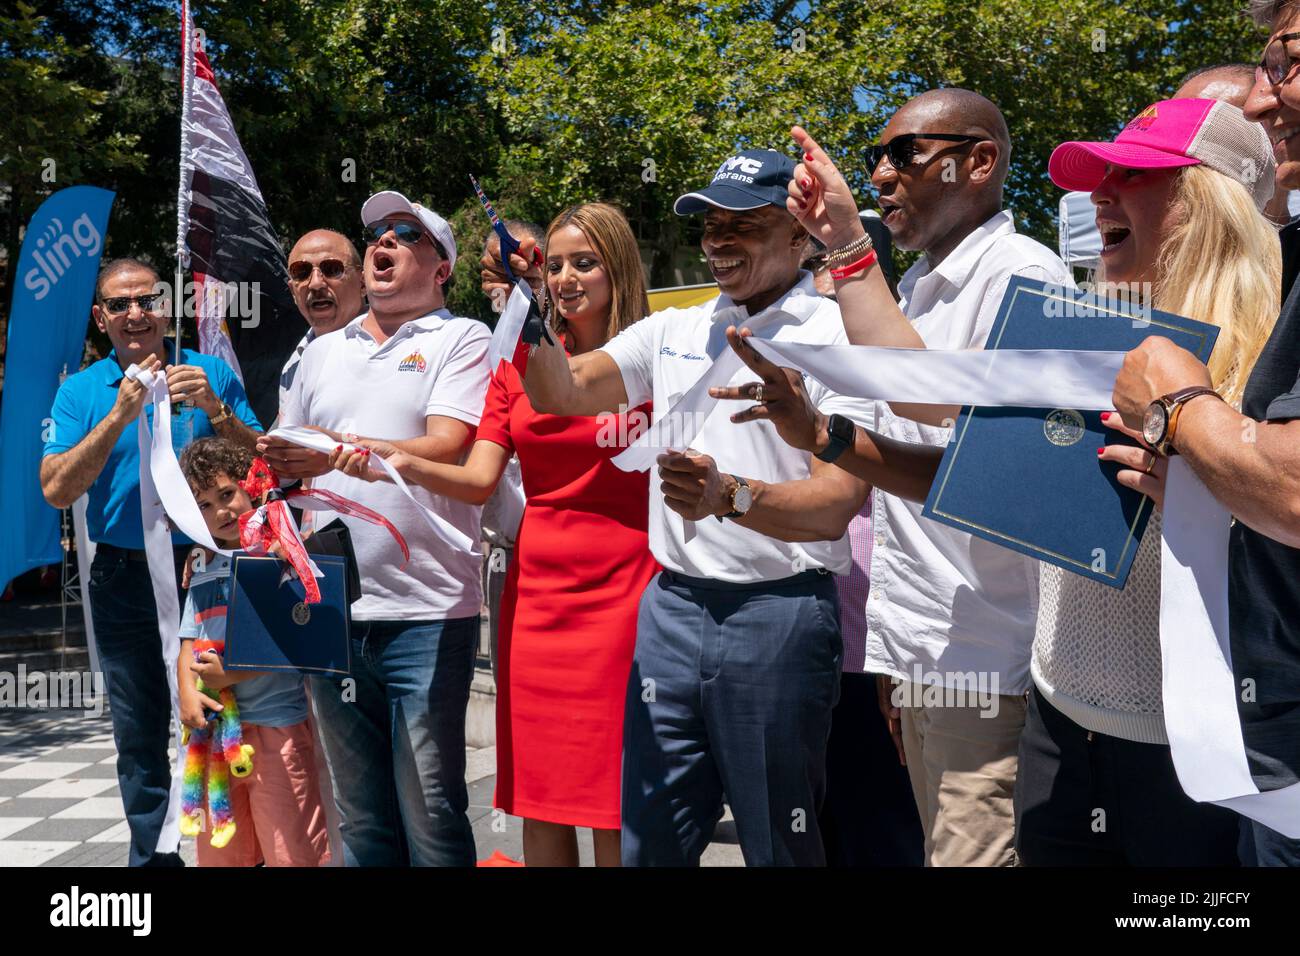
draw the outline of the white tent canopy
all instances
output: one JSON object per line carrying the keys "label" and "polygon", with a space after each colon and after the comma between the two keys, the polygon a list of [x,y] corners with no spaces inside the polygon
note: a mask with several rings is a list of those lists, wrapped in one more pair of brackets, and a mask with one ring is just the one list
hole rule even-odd
{"label": "white tent canopy", "polygon": [[1068,266],[1090,269],[1098,268],[1102,242],[1100,234],[1095,225],[1095,209],[1087,192],[1069,192],[1062,197],[1059,206],[1059,238],[1060,256]]}

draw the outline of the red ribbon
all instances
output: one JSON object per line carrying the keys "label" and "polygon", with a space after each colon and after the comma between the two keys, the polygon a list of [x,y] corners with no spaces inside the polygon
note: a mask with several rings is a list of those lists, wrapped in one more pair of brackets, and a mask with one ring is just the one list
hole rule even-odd
{"label": "red ribbon", "polygon": [[259,507],[239,517],[241,546],[250,554],[259,555],[269,553],[272,544],[279,544],[281,555],[292,567],[304,586],[306,604],[319,603],[321,599],[319,587],[299,531],[283,497],[271,500]]}
{"label": "red ribbon", "polygon": [[248,493],[251,498],[257,499],[267,492],[280,486],[272,468],[263,458],[258,457],[253,460],[245,479],[238,482],[239,487]]}
{"label": "red ribbon", "polygon": [[284,559],[288,561],[304,586],[306,604],[320,603],[320,592],[310,559],[297,526],[288,507],[288,501],[308,499],[321,502],[333,510],[384,527],[396,541],[404,557],[402,568],[409,562],[410,552],[404,537],[386,517],[352,500],[325,489],[296,489],[282,494],[276,473],[263,458],[255,458],[245,479],[237,483],[254,499],[267,495],[267,501],[239,518],[241,547],[252,555],[269,554],[272,545],[277,544]]}
{"label": "red ribbon", "polygon": [[286,497],[291,501],[310,499],[324,503],[335,511],[379,525],[389,531],[403,553],[404,561],[400,569],[404,569],[410,558],[409,548],[403,536],[393,524],[384,516],[352,500],[325,489],[298,489],[288,492]]}

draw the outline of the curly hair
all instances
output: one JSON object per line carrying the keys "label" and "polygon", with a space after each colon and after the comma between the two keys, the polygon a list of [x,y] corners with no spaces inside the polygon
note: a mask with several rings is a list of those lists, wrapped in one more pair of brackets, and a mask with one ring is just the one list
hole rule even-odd
{"label": "curly hair", "polygon": [[235,481],[243,480],[255,458],[252,451],[241,445],[220,437],[205,437],[194,441],[183,450],[179,460],[180,467],[192,490],[197,493],[211,487],[215,482],[218,475],[223,474]]}

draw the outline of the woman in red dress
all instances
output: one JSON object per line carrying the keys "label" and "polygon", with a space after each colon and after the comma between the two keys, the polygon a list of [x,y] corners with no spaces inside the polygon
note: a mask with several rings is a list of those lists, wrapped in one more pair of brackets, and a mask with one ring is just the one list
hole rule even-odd
{"label": "woman in red dress", "polygon": [[[498,658],[496,807],[524,819],[523,847],[527,866],[578,865],[576,827],[592,827],[596,865],[619,866],[620,772],[624,701],[635,641],[638,600],[657,567],[647,545],[647,475],[621,471],[609,461],[650,420],[648,405],[621,416],[563,417],[535,413],[521,385],[528,352],[521,344],[513,364],[502,363],[490,383],[476,439],[464,466],[430,462],[376,443],[372,450],[385,456],[404,478],[435,492],[480,505],[491,495],[511,455],[517,452],[527,501],[501,607]],[[555,316],[552,325],[572,355],[597,349],[649,310],[636,240],[623,214],[613,206],[595,203],[570,208],[552,222],[546,233],[544,273]],[[376,477],[362,453],[336,453],[336,466],[361,477]]]}

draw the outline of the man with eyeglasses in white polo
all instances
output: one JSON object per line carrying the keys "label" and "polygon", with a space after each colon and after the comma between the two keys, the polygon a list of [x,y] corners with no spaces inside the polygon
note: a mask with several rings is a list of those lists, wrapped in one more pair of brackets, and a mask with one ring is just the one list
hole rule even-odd
{"label": "man with eyeglasses in white polo", "polygon": [[299,238],[290,251],[288,262],[289,285],[296,307],[308,325],[308,330],[283,366],[279,386],[279,404],[283,405],[298,369],[304,349],[317,337],[340,329],[365,310],[365,295],[361,260],[352,242],[341,233],[322,228],[309,231]]}
{"label": "man with eyeglasses in white polo", "polygon": [[[259,441],[259,450],[281,477],[304,478],[387,516],[408,538],[413,555],[405,570],[386,529],[345,516],[361,573],[362,595],[352,609],[353,669],[348,681],[313,677],[313,697],[339,812],[344,861],[347,865],[474,865],[476,860],[465,779],[465,719],[479,633],[480,555],[429,539],[422,514],[394,483],[364,481],[329,469],[328,457],[273,437]],[[336,440],[384,450],[391,447],[431,460],[456,463],[474,438],[489,378],[487,326],[450,314],[444,300],[457,253],[450,225],[435,212],[392,191],[372,195],[361,208],[367,243],[362,272],[370,308],[338,331],[317,337],[307,346],[281,409],[281,424],[319,427]],[[471,539],[478,539],[481,509],[412,487],[415,498]]]}

